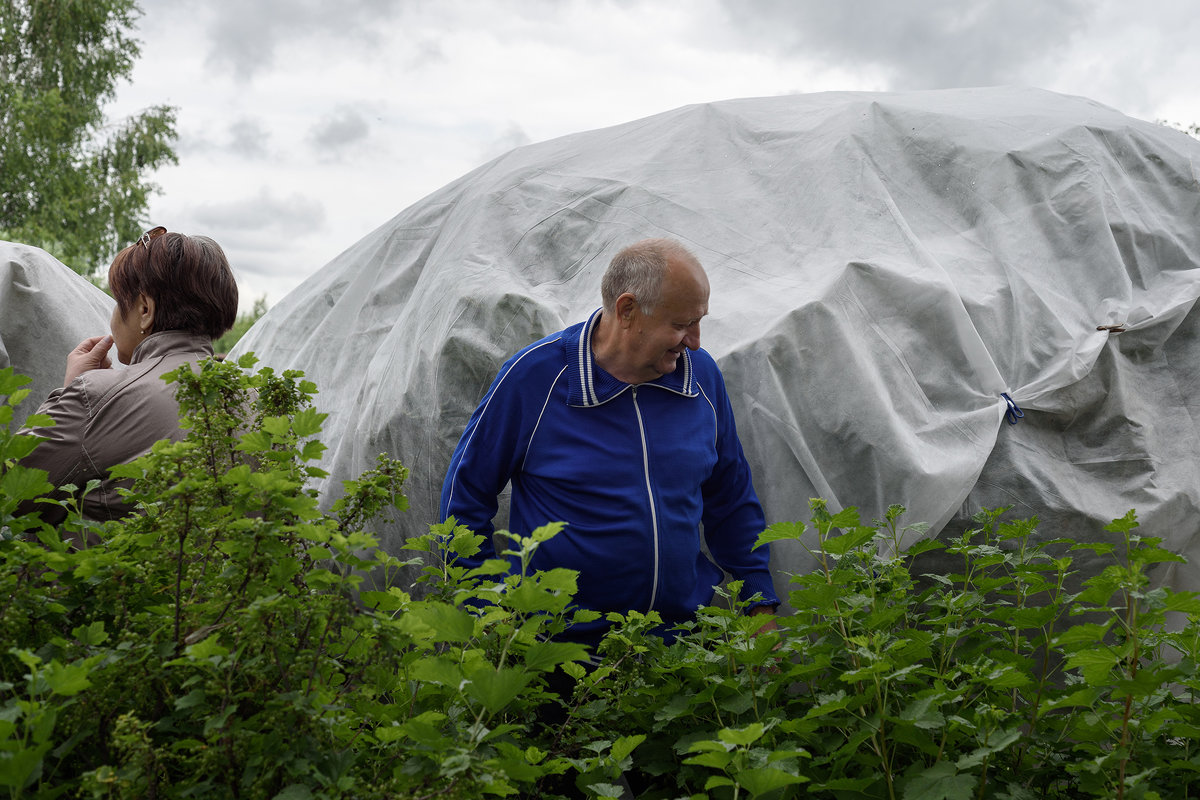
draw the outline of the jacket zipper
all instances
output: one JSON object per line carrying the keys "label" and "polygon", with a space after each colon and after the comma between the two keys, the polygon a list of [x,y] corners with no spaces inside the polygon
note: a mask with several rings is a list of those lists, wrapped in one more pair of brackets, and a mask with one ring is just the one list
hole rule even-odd
{"label": "jacket zipper", "polygon": [[653,609],[656,603],[659,569],[659,535],[655,500],[652,489],[648,459],[648,451],[644,421],[637,400],[637,386],[632,388],[632,399],[638,424],[642,448],[643,468],[652,526],[653,546],[653,572],[651,597],[647,612]]}

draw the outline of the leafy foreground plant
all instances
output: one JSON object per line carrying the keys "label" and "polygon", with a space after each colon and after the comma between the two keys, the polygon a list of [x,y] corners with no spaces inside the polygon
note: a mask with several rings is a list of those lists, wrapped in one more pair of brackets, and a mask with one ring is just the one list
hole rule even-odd
{"label": "leafy foreground plant", "polygon": [[[529,572],[530,557],[561,524],[508,540],[519,570],[498,559],[469,570],[457,558],[477,552],[481,538],[450,521],[409,542],[414,561],[402,562],[379,550],[368,528],[379,514],[404,508],[404,467],[384,457],[323,513],[313,490],[322,416],[309,406],[315,388],[297,373],[247,372],[251,356],[236,365],[211,361],[174,375],[189,436],[121,469],[143,514],[96,527],[73,514],[65,533],[96,534],[101,544],[75,552],[35,517],[17,514],[19,501],[49,497],[45,475],[13,465],[35,442],[7,431],[23,380],[0,370],[0,584],[0,797],[404,798],[555,797],[571,789],[592,797],[620,797],[626,785],[645,798],[1182,798],[1197,793],[1197,598],[1149,586],[1148,567],[1178,558],[1137,533],[1133,512],[1108,527],[1108,543],[1044,542],[1034,520],[1006,522],[993,510],[953,541],[905,544],[898,506],[873,527],[813,500],[811,524],[776,524],[760,540],[796,539],[809,548],[821,568],[793,579],[790,602],[798,611],[764,631],[765,617],[747,617],[737,583],[720,590],[725,607],[703,608],[669,645],[659,637],[657,615],[615,615],[592,666],[583,647],[554,637],[594,613],[573,610],[574,572]],[[401,566],[424,564],[419,597],[387,581]],[[1073,559],[1081,548],[1112,563],[1084,579]],[[930,575],[928,550],[961,565]],[[1165,618],[1176,611],[1188,621],[1169,632]]]}
{"label": "leafy foreground plant", "polygon": [[[1115,543],[1039,541],[1035,520],[1001,523],[998,510],[982,513],[975,528],[948,542],[924,540],[904,548],[898,505],[876,526],[862,526],[854,509],[831,515],[822,501],[812,501],[813,554],[821,568],[791,580],[794,615],[778,619],[780,631],[755,631],[762,618],[741,616],[738,607],[702,609],[696,622],[671,646],[617,632],[627,646],[604,645],[611,665],[640,649],[639,673],[626,669],[595,702],[578,708],[578,716],[597,725],[583,739],[617,719],[648,736],[633,758],[651,788],[642,796],[948,798],[1193,797],[1200,791],[1198,734],[1196,594],[1151,587],[1145,570],[1152,564],[1183,559],[1160,548],[1158,539],[1138,537],[1133,513],[1107,527]],[[1084,549],[1112,558],[1112,563],[1072,591],[1072,552]],[[930,549],[961,561],[954,574],[919,574]],[[809,540],[801,523],[771,527],[759,541]],[[1181,631],[1167,632],[1166,617],[1172,611],[1189,615]]]}
{"label": "leafy foreground plant", "polygon": [[[573,575],[546,574],[508,581],[511,592],[481,618],[436,596],[419,601],[398,588],[364,590],[365,574],[386,576],[404,564],[380,551],[364,527],[382,511],[407,505],[401,490],[408,470],[384,457],[323,514],[307,481],[325,474],[311,465],[324,448],[313,438],[324,417],[308,404],[316,388],[297,373],[247,375],[252,356],[236,365],[214,361],[173,374],[188,437],[180,443],[159,442],[148,456],[120,469],[143,513],[98,527],[75,516],[64,532],[17,513],[18,503],[50,493],[44,473],[14,465],[36,442],[0,428],[0,632],[0,792],[13,797],[476,797],[483,793],[503,795],[570,765],[541,751],[523,735],[544,672],[584,651],[537,638],[557,617],[542,613],[546,599],[564,609],[574,588]],[[0,371],[0,422],[9,423],[25,379]],[[98,534],[100,545],[71,551],[61,538],[71,532]],[[413,545],[440,554],[433,533]]]}

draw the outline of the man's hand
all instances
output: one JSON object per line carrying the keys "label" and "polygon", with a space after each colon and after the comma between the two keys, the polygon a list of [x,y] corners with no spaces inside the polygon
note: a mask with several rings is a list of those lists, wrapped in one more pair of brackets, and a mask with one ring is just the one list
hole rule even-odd
{"label": "man's hand", "polygon": [[[752,608],[746,613],[750,615],[774,614],[777,607],[765,605],[760,605]],[[755,632],[760,633],[777,630],[778,628],[775,619],[771,619],[764,624]]]}
{"label": "man's hand", "polygon": [[110,334],[86,339],[74,348],[67,356],[67,365],[63,387],[68,386],[75,378],[90,370],[111,368],[111,362],[107,355],[114,342]]}

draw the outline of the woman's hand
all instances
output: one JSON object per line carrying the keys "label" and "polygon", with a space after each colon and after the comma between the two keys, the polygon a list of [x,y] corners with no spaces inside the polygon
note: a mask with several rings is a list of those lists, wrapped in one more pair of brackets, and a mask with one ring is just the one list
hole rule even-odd
{"label": "woman's hand", "polygon": [[111,368],[111,362],[107,355],[114,342],[110,334],[86,339],[74,348],[67,356],[67,365],[63,387],[68,386],[76,377],[90,370]]}

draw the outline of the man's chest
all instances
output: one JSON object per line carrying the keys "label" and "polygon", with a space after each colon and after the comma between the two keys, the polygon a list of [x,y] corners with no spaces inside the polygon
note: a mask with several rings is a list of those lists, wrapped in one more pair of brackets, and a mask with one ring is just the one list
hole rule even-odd
{"label": "man's chest", "polygon": [[597,482],[640,488],[651,476],[655,482],[687,487],[691,492],[710,476],[717,460],[716,424],[713,409],[703,397],[684,397],[660,389],[629,390],[599,407],[575,407],[563,405],[547,409],[533,427],[521,471],[528,476],[570,486],[594,487]]}

